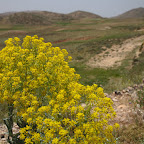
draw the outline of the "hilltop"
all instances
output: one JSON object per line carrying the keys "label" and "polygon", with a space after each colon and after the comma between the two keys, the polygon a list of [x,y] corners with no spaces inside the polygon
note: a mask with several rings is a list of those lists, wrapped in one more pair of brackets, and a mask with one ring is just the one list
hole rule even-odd
{"label": "hilltop", "polygon": [[126,12],[122,14],[115,17],[116,18],[126,19],[127,18],[144,18],[144,8],[140,7],[140,8],[133,9]]}
{"label": "hilltop", "polygon": [[72,17],[74,19],[88,18],[103,18],[100,16],[89,12],[81,11],[77,11],[67,14]]}

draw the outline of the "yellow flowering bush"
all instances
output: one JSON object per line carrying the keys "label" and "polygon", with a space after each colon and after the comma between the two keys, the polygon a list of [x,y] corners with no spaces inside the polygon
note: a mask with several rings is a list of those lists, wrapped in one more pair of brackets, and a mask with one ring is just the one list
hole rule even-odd
{"label": "yellow flowering bush", "polygon": [[[116,115],[112,107],[112,101],[103,94],[103,89],[95,84],[91,86],[85,86],[79,83],[80,76],[76,74],[74,69],[69,67],[68,63],[71,59],[66,50],[58,47],[52,47],[52,43],[45,43],[43,38],[39,38],[36,36],[26,36],[22,42],[16,36],[14,39],[10,38],[6,41],[6,47],[0,51],[0,101],[13,106],[17,117],[21,117],[27,124],[20,129],[20,138],[27,144],[67,144],[102,144],[107,143],[114,144],[115,140],[112,134],[113,130],[117,128],[119,124],[111,125],[107,122]],[[85,103],[81,103],[83,98],[86,99]]]}

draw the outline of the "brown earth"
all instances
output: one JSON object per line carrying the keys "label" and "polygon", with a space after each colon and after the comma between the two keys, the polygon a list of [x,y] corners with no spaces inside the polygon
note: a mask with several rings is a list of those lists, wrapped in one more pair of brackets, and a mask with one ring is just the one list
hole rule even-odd
{"label": "brown earth", "polygon": [[25,35],[28,33],[26,31],[18,30],[10,30],[8,31],[2,32],[1,31],[0,36],[2,35],[2,36],[11,34],[16,35],[14,34]]}
{"label": "brown earth", "polygon": [[87,65],[96,68],[94,67],[108,68],[118,66],[120,66],[122,62],[122,60],[126,59],[132,51],[137,49],[137,55],[139,55],[139,50],[137,48],[141,46],[144,39],[144,35],[140,36],[136,38],[133,38],[125,40],[122,44],[118,45],[114,45],[110,48],[105,48],[106,50],[99,54],[98,54],[93,57],[91,57],[87,63]]}
{"label": "brown earth", "polygon": [[59,43],[73,41],[84,40],[88,40],[94,38],[89,36],[88,36],[86,37],[81,37],[73,39],[71,38],[66,39],[62,39],[57,41],[51,42],[54,43]]}

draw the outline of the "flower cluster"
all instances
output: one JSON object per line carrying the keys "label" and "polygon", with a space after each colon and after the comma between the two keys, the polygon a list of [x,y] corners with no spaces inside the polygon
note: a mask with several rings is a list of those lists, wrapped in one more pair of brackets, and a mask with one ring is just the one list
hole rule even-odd
{"label": "flower cluster", "polygon": [[[80,76],[76,74],[74,69],[69,67],[68,63],[71,59],[66,50],[58,47],[52,47],[52,43],[45,43],[43,38],[38,39],[38,36],[26,36],[24,39],[22,45],[19,38],[15,37],[14,39],[11,38],[6,41],[6,47],[0,51],[0,101],[14,104],[14,106],[18,116],[22,117],[27,123],[26,127],[20,129],[20,134],[21,132],[20,138],[24,140],[26,144],[47,144],[45,143],[54,144],[91,144],[116,143],[112,134],[114,128],[118,128],[118,124],[110,125],[107,123],[116,115],[112,107],[112,100],[104,96],[103,89],[95,84],[91,86],[85,86],[79,83]],[[82,98],[86,99],[85,103],[82,103]]]}

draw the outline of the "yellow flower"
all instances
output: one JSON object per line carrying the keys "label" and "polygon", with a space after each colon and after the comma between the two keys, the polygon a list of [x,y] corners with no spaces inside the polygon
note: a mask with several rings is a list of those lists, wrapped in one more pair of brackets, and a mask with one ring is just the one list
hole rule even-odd
{"label": "yellow flower", "polygon": [[77,116],[76,116],[78,121],[82,121],[84,117],[84,114],[82,113],[78,113]]}
{"label": "yellow flower", "polygon": [[66,104],[64,104],[62,108],[63,112],[66,112],[68,109],[69,105],[68,101]]}
{"label": "yellow flower", "polygon": [[80,129],[76,129],[74,133],[75,133],[74,137],[76,138],[83,137],[83,134],[81,130]]}
{"label": "yellow flower", "polygon": [[64,95],[60,94],[57,95],[57,100],[60,102],[64,100]]}
{"label": "yellow flower", "polygon": [[76,140],[72,138],[72,139],[69,140],[69,144],[76,144]]}
{"label": "yellow flower", "polygon": [[72,107],[71,108],[71,113],[74,114],[77,108],[74,106]]}
{"label": "yellow flower", "polygon": [[25,139],[25,135],[24,134],[20,134],[20,139],[23,140]]}
{"label": "yellow flower", "polygon": [[63,129],[62,128],[59,132],[59,134],[63,137],[68,134],[68,131]]}
{"label": "yellow flower", "polygon": [[77,124],[76,123],[74,120],[70,120],[72,121],[69,121],[70,126],[73,127]]}
{"label": "yellow flower", "polygon": [[28,124],[32,123],[32,118],[28,118],[27,121]]}
{"label": "yellow flower", "polygon": [[121,126],[117,123],[115,123],[114,127],[117,129]]}
{"label": "yellow flower", "polygon": [[62,120],[65,125],[67,125],[70,121],[70,119],[69,118],[65,118]]}
{"label": "yellow flower", "polygon": [[32,143],[31,138],[26,138],[25,140],[25,144],[33,144],[33,141]]}
{"label": "yellow flower", "polygon": [[20,67],[24,66],[23,65],[22,62],[18,62],[17,66]]}
{"label": "yellow flower", "polygon": [[59,141],[58,138],[54,138],[52,141],[52,144],[58,144]]}
{"label": "yellow flower", "polygon": [[74,99],[79,100],[81,99],[81,96],[78,94],[77,93],[74,97]]}
{"label": "yellow flower", "polygon": [[38,133],[33,133],[32,140],[36,142],[40,142],[40,134]]}

